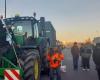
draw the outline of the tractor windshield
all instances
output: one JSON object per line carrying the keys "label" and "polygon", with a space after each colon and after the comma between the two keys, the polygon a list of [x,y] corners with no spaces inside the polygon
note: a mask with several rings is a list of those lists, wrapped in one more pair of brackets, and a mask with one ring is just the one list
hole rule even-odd
{"label": "tractor windshield", "polygon": [[32,36],[32,25],[31,21],[16,21],[13,25],[13,29],[14,33],[23,33],[28,35],[26,36]]}

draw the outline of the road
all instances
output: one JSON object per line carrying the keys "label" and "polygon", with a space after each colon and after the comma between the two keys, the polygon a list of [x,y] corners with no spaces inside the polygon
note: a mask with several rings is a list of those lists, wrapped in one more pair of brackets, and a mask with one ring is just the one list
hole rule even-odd
{"label": "road", "polygon": [[[98,80],[96,71],[95,70],[95,66],[92,60],[92,57],[90,63],[91,67],[90,71],[82,71],[81,66],[80,68],[81,60],[80,58],[79,61],[79,67],[78,71],[74,71],[73,69],[72,62],[72,58],[70,50],[70,48],[67,48],[62,51],[64,54],[65,58],[63,62],[63,65],[66,65],[67,69],[66,67],[66,72],[64,73],[62,73],[62,80]],[[41,80],[49,80],[48,76],[42,75],[41,78]]]}

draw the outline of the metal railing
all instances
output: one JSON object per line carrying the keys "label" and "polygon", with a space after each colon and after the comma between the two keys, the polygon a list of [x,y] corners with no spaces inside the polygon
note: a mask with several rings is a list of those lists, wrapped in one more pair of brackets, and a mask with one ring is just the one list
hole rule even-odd
{"label": "metal railing", "polygon": [[15,65],[9,60],[5,57],[1,57],[0,62],[1,67],[0,65],[0,67],[7,68],[17,68],[17,66]]}

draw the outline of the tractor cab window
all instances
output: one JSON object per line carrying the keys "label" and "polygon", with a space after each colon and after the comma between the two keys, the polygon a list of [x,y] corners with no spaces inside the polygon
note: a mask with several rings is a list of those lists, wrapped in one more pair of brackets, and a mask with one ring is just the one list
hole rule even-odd
{"label": "tractor cab window", "polygon": [[14,30],[13,28],[14,33],[21,33],[26,34],[27,32],[27,36],[32,36],[32,31],[31,27],[32,29],[32,25],[31,21],[17,21],[13,24]]}

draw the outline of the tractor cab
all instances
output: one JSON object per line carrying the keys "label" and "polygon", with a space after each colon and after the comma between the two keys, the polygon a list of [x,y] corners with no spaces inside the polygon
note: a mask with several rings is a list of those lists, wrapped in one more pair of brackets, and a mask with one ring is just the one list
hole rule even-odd
{"label": "tractor cab", "polygon": [[[7,42],[8,40],[11,44],[9,52],[5,53],[5,55],[3,55],[0,59],[0,80],[3,79],[4,79],[4,71],[6,70],[10,70],[14,69],[15,70],[19,70],[20,72],[21,77],[24,78],[21,80],[30,80],[28,79],[35,80],[39,80],[40,73],[41,69],[40,64],[41,66],[40,62],[40,58],[41,60],[40,55],[41,57],[40,52],[42,52],[41,50],[39,53],[38,48],[42,39],[40,39],[38,29],[38,20],[37,20],[33,17],[23,17],[15,16],[17,17],[13,17],[4,19],[5,25],[5,27],[7,31]],[[9,39],[10,38],[12,39]]]}
{"label": "tractor cab", "polygon": [[17,44],[21,45],[25,45],[25,40],[31,37],[31,38],[35,38],[34,39],[39,37],[38,26],[38,22],[35,18],[31,17],[23,17],[15,16],[17,17],[9,18],[5,19],[5,24],[6,22],[7,27],[11,26],[11,28],[15,36],[15,40]]}

